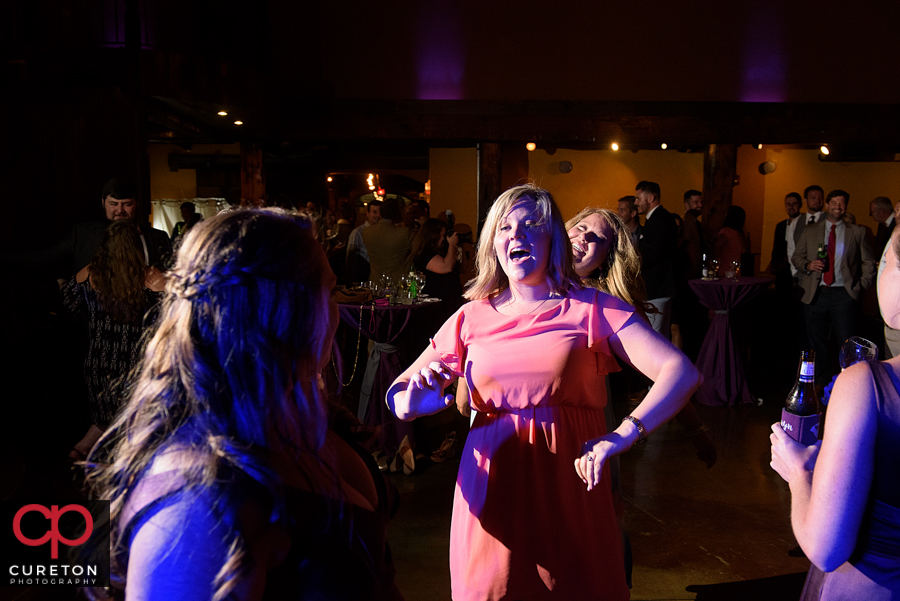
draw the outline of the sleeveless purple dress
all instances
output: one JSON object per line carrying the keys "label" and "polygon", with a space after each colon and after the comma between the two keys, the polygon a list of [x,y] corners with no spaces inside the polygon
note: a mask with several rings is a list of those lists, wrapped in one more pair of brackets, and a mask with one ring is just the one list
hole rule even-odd
{"label": "sleeveless purple dress", "polygon": [[869,365],[876,383],[878,415],[873,482],[866,514],[861,525],[856,547],[849,560],[832,572],[823,572],[812,565],[800,601],[883,601],[900,600],[900,395],[885,365],[872,361]]}

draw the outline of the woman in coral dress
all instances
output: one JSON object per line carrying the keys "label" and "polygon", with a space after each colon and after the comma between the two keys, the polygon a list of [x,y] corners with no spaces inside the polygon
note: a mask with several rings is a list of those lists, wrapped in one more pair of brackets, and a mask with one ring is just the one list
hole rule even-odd
{"label": "woman in coral dress", "polygon": [[[473,409],[477,412],[462,455],[454,500],[450,556],[453,599],[457,601],[557,599],[627,599],[621,535],[613,506],[607,459],[625,451],[679,411],[698,383],[699,375],[687,359],[634,314],[632,306],[596,290],[582,287],[573,267],[572,250],[559,212],[547,191],[528,185],[511,188],[497,199],[488,216],[478,249],[478,276],[465,294],[470,300],[439,330],[434,343],[401,375],[388,392],[388,404],[405,421],[443,410],[454,402],[443,390],[454,378],[464,374]],[[639,407],[608,434],[603,409],[607,401],[605,376],[614,365],[613,354],[626,360],[656,382]]]}

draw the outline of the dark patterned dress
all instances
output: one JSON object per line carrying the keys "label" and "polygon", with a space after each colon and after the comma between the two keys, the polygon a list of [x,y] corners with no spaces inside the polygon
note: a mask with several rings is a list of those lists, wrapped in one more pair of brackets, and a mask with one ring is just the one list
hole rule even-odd
{"label": "dark patterned dress", "polygon": [[[136,365],[142,349],[141,337],[145,329],[151,322],[149,316],[132,322],[120,322],[115,320],[102,309],[97,293],[90,285],[88,279],[78,284],[74,276],[62,286],[63,303],[67,310],[77,317],[87,319],[89,331],[89,346],[84,365],[84,375],[90,398],[92,423],[103,429],[113,420],[119,408],[119,400],[116,395],[104,394],[111,383],[128,372]],[[154,307],[163,294],[145,289],[146,309]]]}

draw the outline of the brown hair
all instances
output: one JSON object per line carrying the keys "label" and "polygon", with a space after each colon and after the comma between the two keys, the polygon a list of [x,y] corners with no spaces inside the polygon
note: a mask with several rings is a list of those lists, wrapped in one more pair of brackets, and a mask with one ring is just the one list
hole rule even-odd
{"label": "brown hair", "polygon": [[123,322],[131,322],[141,319],[147,308],[147,299],[144,291],[147,268],[140,250],[142,246],[139,228],[129,219],[121,219],[112,222],[106,229],[101,245],[94,256],[89,268],[90,284],[96,292],[102,309],[116,321]]}

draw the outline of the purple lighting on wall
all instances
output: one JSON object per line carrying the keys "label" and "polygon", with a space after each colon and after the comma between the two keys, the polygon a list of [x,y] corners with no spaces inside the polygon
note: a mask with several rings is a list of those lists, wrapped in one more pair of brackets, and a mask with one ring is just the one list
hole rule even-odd
{"label": "purple lighting on wall", "polygon": [[784,32],[784,23],[778,7],[775,3],[764,3],[753,11],[746,27],[743,60],[741,100],[745,102],[782,102],[786,100],[786,59],[783,46]]}
{"label": "purple lighting on wall", "polygon": [[418,99],[442,99],[453,100],[463,98],[464,53],[458,16],[453,12],[454,3],[445,0],[422,2],[417,39],[416,65],[418,84]]}

